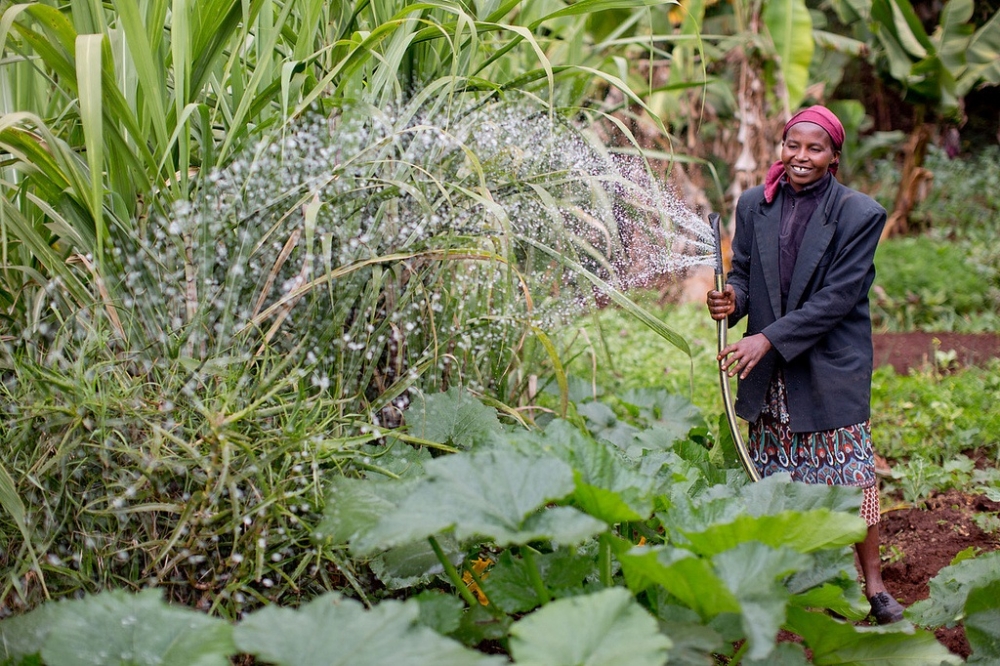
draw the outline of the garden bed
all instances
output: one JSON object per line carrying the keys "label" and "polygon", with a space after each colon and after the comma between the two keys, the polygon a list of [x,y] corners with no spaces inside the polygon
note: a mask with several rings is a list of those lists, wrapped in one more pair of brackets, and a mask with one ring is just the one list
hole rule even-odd
{"label": "garden bed", "polygon": [[[909,605],[929,596],[928,582],[953,560],[958,553],[971,548],[978,552],[1000,550],[1000,535],[986,533],[975,523],[974,516],[979,512],[1000,512],[1000,504],[981,496],[952,490],[932,495],[923,506],[911,506],[899,503],[884,514],[881,529],[881,541],[887,562],[883,569],[884,579],[892,594],[904,604]],[[947,366],[981,365],[1000,356],[1000,335],[991,333],[975,334],[908,332],[877,334],[873,337],[875,366],[891,365],[900,374],[935,363],[935,353],[940,351]],[[971,653],[962,625],[950,629],[942,628],[935,632],[940,642],[953,652],[965,658]]]}
{"label": "garden bed", "polygon": [[878,333],[873,336],[875,366],[891,365],[897,373],[904,374],[913,368],[919,368],[935,362],[935,353],[940,352],[948,362],[962,366],[973,365],[981,365],[993,358],[1000,358],[1000,334],[992,333],[962,333],[914,331],[898,333]]}
{"label": "garden bed", "polygon": [[[883,577],[890,592],[906,606],[929,596],[928,581],[951,563],[956,554],[970,548],[982,553],[1000,549],[1000,539],[997,534],[987,534],[973,521],[976,513],[1000,511],[1000,504],[982,497],[953,490],[932,496],[923,507],[908,507],[892,508],[882,516],[881,541],[888,562],[883,566]],[[950,629],[944,628],[935,631],[939,641],[953,652],[967,659],[971,653],[962,625]]]}

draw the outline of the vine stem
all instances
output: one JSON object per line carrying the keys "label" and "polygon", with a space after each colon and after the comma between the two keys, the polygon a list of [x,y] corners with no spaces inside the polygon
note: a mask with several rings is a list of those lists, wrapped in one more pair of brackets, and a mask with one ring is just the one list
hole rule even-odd
{"label": "vine stem", "polygon": [[598,561],[600,580],[605,587],[612,587],[613,581],[611,559],[611,543],[607,536],[603,534],[599,537],[599,544]]}
{"label": "vine stem", "polygon": [[729,663],[732,666],[739,666],[742,660],[743,656],[749,647],[749,641],[745,640],[740,646],[735,653],[731,659]]}
{"label": "vine stem", "polygon": [[543,606],[551,600],[550,595],[541,577],[533,551],[529,546],[523,546],[520,550],[526,565],[528,576]]}
{"label": "vine stem", "polygon": [[458,592],[470,607],[473,608],[478,605],[478,601],[473,594],[465,584],[456,568],[448,559],[434,536],[429,536],[428,540],[437,557],[442,564],[446,573]]}

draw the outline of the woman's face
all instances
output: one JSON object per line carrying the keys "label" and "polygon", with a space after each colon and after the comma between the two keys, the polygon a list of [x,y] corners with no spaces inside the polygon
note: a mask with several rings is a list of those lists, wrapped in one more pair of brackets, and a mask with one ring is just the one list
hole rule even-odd
{"label": "woman's face", "polygon": [[830,166],[839,156],[839,151],[835,151],[829,134],[817,124],[808,122],[799,122],[792,126],[787,133],[781,149],[781,158],[788,181],[796,192],[819,179],[828,172]]}

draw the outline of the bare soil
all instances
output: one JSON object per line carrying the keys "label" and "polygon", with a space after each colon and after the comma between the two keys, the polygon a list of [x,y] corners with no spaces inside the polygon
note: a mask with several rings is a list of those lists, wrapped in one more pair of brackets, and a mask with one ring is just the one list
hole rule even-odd
{"label": "bare soil", "polygon": [[[983,552],[1000,550],[1000,535],[984,533],[972,519],[978,513],[1000,513],[1000,504],[982,496],[953,491],[932,496],[922,507],[907,507],[900,503],[883,515],[881,526],[881,541],[888,561],[883,570],[883,577],[890,592],[906,606],[929,596],[928,582],[960,552],[972,547]],[[912,333],[874,335],[875,365],[892,365],[899,374],[934,362],[936,352],[956,351],[954,362],[960,365],[982,364],[993,358],[1000,357],[1000,334]],[[967,658],[971,651],[962,625],[951,629],[941,629],[936,632],[939,641],[954,653]],[[887,497],[889,507],[894,498]]]}
{"label": "bare soil", "polygon": [[[906,606],[929,596],[928,582],[943,568],[949,565],[958,553],[968,548],[986,552],[1000,549],[1000,539],[997,534],[986,534],[974,522],[973,517],[977,512],[1000,512],[1000,503],[990,501],[984,497],[951,491],[932,496],[923,507],[902,508],[884,513],[880,527],[881,539],[889,563],[883,566],[883,578],[889,591]],[[971,651],[962,625],[950,629],[939,629],[936,633],[938,640],[952,652],[967,659]]]}
{"label": "bare soil", "polygon": [[966,334],[943,332],[939,333],[919,332],[877,334],[873,336],[874,350],[874,363],[876,367],[890,365],[900,374],[905,374],[911,369],[935,364],[936,352],[948,355],[954,351],[953,362],[959,366],[981,365],[994,358],[1000,358],[1000,334],[992,333],[982,333]]}

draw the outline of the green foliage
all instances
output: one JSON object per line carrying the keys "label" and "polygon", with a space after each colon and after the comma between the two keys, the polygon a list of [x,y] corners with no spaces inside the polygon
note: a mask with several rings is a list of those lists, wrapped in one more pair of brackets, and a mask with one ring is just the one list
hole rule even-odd
{"label": "green foliage", "polygon": [[921,104],[934,105],[946,113],[954,113],[963,97],[977,84],[1000,85],[1000,72],[996,65],[997,54],[1000,49],[1000,15],[996,15],[978,29],[971,21],[974,9],[973,0],[953,0],[944,5],[937,25],[928,33],[909,0],[839,0],[835,4],[845,25],[864,26],[873,49],[871,57],[879,69],[901,87],[905,96]]}
{"label": "green foliage", "polygon": [[[384,599],[366,610],[360,602],[335,594],[317,596],[295,610],[271,604],[229,623],[165,604],[152,589],[133,596],[118,592],[44,605],[34,612],[0,621],[2,656],[19,660],[40,654],[42,664],[64,664],[63,650],[73,645],[75,660],[106,662],[111,653],[138,663],[173,663],[183,651],[185,663],[220,663],[238,652],[277,664],[483,664],[503,661],[463,646],[487,645],[523,664],[620,664],[623,650],[636,663],[699,663],[730,651],[737,641],[750,663],[797,663],[775,640],[780,627],[802,636],[816,663],[861,663],[861,658],[931,664],[958,663],[930,634],[906,623],[880,628],[860,628],[825,615],[824,608],[857,619],[866,614],[849,545],[864,535],[857,489],[794,484],[779,475],[748,485],[737,469],[717,470],[686,441],[645,449],[643,431],[634,432],[628,458],[615,443],[600,441],[566,421],[555,420],[543,430],[482,433],[464,450],[429,460],[402,441],[367,449],[384,463],[352,479],[333,476],[319,541],[346,541],[352,553],[369,555],[424,541],[438,561],[394,592],[411,600]],[[954,567],[959,588],[947,603],[965,607],[984,655],[989,655],[995,599],[975,591],[988,588],[995,575],[989,556],[964,561]],[[612,525],[598,496],[615,498],[635,515]],[[589,529],[574,530],[563,517],[573,514],[591,522]],[[917,615],[928,628],[953,620],[951,612],[936,618]],[[446,602],[445,590],[466,603]],[[524,531],[527,523],[549,528]]]}
{"label": "green foliage", "polygon": [[[876,254],[877,277],[872,296],[873,316],[876,328],[891,331],[920,330],[970,332],[990,332],[1000,327],[1000,252],[993,240],[999,231],[995,211],[1000,202],[996,194],[1000,180],[1000,156],[996,147],[988,147],[967,159],[950,159],[940,150],[930,149],[925,166],[934,175],[927,197],[916,205],[912,218],[920,235],[888,239],[881,244]],[[879,162],[876,169],[882,174],[879,192],[894,192],[898,184],[897,168],[893,163]]]}
{"label": "green foliage", "polygon": [[[977,557],[956,562],[942,569],[938,573],[929,583],[929,598],[915,603],[908,610],[908,617],[915,623],[921,626],[953,626],[965,617],[965,608],[971,592],[978,588],[993,584],[1000,579],[1000,553],[992,552]],[[992,608],[996,608],[1000,601],[994,596]]]}
{"label": "green foliage", "polygon": [[[12,558],[5,569],[4,596],[10,602],[31,608],[44,596],[153,582],[173,586],[175,598],[231,615],[244,605],[281,597],[291,589],[281,581],[298,578],[295,592],[329,584],[324,573],[309,568],[317,561],[339,561],[336,554],[313,551],[308,539],[323,497],[316,475],[323,469],[337,469],[378,436],[347,434],[333,416],[338,404],[329,398],[302,395],[299,385],[309,377],[272,356],[227,366],[196,377],[183,365],[140,374],[83,346],[81,355],[57,371],[21,358],[1,388],[7,417],[2,427],[3,459],[15,473],[18,492],[25,502],[24,538],[5,521],[4,534]],[[28,552],[43,554],[37,567]],[[186,584],[199,579],[202,591]]]}
{"label": "green foliage", "polygon": [[46,605],[28,614],[0,622],[0,656],[19,660],[40,653],[43,663],[52,666],[68,666],[82,663],[187,666],[216,666],[229,664],[228,657],[235,652],[231,628],[226,622],[189,609],[165,604],[157,590],[147,590],[134,594],[117,590],[95,596]]}
{"label": "green foliage", "polygon": [[968,156],[951,160],[943,150],[930,148],[924,165],[934,176],[926,198],[919,202],[915,208],[913,219],[933,237],[967,243],[962,246],[980,263],[997,265],[997,251],[990,242],[1000,230],[1000,222],[995,214],[1000,202],[1000,146],[983,146],[976,149]]}
{"label": "green foliage", "polygon": [[518,621],[511,628],[511,653],[516,663],[533,666],[613,666],[624,661],[641,666],[656,666],[664,663],[672,643],[669,638],[659,632],[655,618],[642,608],[626,590],[618,587],[589,594],[556,601]]}
{"label": "green foliage", "polygon": [[[826,616],[822,608],[856,619],[866,614],[849,545],[864,535],[857,489],[795,484],[777,476],[747,485],[738,469],[714,469],[706,453],[687,438],[647,448],[648,431],[636,428],[626,450],[559,419],[541,430],[503,432],[492,428],[465,442],[470,449],[431,459],[401,441],[370,446],[365,451],[383,467],[357,471],[358,479],[332,476],[318,541],[346,543],[355,555],[385,554],[424,541],[434,557],[386,560],[370,574],[395,581],[394,595],[415,597],[407,601],[384,599],[369,609],[340,595],[317,595],[296,610],[270,605],[228,623],[165,604],[153,589],[131,596],[118,591],[51,605],[0,622],[4,658],[21,660],[40,653],[42,664],[62,664],[65,646],[75,646],[85,658],[93,649],[141,663],[173,663],[182,650],[186,663],[215,663],[240,653],[278,664],[342,663],[483,664],[501,660],[461,646],[488,643],[524,664],[619,664],[623,649],[636,663],[701,663],[741,640],[748,663],[802,663],[802,653],[775,643],[781,627],[802,636],[816,663],[948,663],[957,662],[930,634],[907,625],[861,629]],[[962,607],[974,624],[974,643],[984,656],[989,655],[995,599],[977,591],[990,585],[992,555],[957,563],[947,602],[946,617],[929,618],[917,605],[911,613],[929,625],[956,620]],[[657,421],[669,420],[668,408],[684,419],[691,406],[635,392],[632,403],[662,405]],[[453,409],[453,395],[425,401],[428,420]],[[410,567],[407,581],[386,565],[390,561]]]}
{"label": "green foliage", "polygon": [[[668,393],[686,397],[707,414],[722,413],[723,407],[719,394],[716,358],[715,323],[707,315],[703,303],[693,303],[678,306],[653,302],[654,294],[639,294],[634,297],[658,317],[670,323],[672,328],[689,341],[691,359],[659,340],[647,330],[635,327],[625,313],[616,308],[605,308],[579,320],[577,328],[566,330],[565,356],[573,360],[567,364],[568,372],[586,381],[582,386],[602,388],[597,394],[622,416],[640,417],[637,409],[622,398],[631,390],[661,387]],[[729,332],[731,336],[739,336],[744,323]],[[693,365],[694,373],[687,372]]]}
{"label": "green foliage", "polygon": [[417,603],[384,602],[369,611],[356,601],[331,594],[319,597],[297,609],[268,607],[251,614],[238,624],[233,631],[233,639],[240,650],[279,666],[319,666],[324,665],[377,666],[391,663],[414,666],[436,663],[452,666],[482,666],[503,663],[502,659],[477,653],[439,635],[418,621],[420,608]]}
{"label": "green foliage", "polygon": [[996,305],[998,272],[995,267],[975,263],[963,245],[922,236],[889,239],[881,243],[876,252],[875,262],[878,273],[873,300],[873,326],[894,331],[920,330],[941,331],[956,331],[993,330],[997,322]]}
{"label": "green foliage", "polygon": [[1000,659],[1000,604],[996,603],[1000,595],[1000,576],[987,584],[976,587],[969,593],[965,606],[966,618],[964,624],[972,653],[969,663],[988,663]]}
{"label": "green foliage", "polygon": [[939,466],[956,459],[959,454],[978,449],[989,459],[1000,460],[1000,449],[995,434],[1000,431],[1000,415],[994,407],[1000,399],[1000,384],[996,362],[985,368],[969,367],[953,373],[939,374],[931,370],[902,375],[895,374],[891,368],[879,368],[874,375],[872,400],[873,430],[877,448],[884,455],[892,459],[921,458],[928,464]]}

